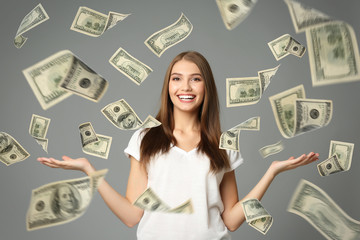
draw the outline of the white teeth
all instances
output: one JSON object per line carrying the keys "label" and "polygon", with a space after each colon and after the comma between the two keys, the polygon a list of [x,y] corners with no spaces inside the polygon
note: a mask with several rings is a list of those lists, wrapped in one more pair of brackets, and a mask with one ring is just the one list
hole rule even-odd
{"label": "white teeth", "polygon": [[186,95],[182,95],[178,97],[181,99],[193,99],[194,97],[195,96]]}

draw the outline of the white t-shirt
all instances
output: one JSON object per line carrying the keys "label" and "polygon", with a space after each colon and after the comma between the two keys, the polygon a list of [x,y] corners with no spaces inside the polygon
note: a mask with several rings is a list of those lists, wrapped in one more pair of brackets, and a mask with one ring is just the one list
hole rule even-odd
{"label": "white t-shirt", "polygon": [[[196,148],[188,152],[176,146],[172,145],[169,151],[164,154],[157,154],[150,162],[148,169],[148,184],[160,199],[164,201],[167,205],[173,208],[178,206],[191,198],[194,210],[194,214],[182,214],[144,211],[144,214],[138,226],[137,233],[138,240],[221,240],[226,240],[231,238],[226,227],[223,222],[221,215],[224,209],[219,189],[219,187],[226,169],[221,171],[216,174],[210,173],[210,161],[206,154],[199,153]],[[129,142],[128,146],[124,151],[127,156],[131,155],[138,160],[140,159],[140,146],[143,135],[140,129],[135,131]],[[239,166],[243,161],[240,152],[232,151],[228,151],[231,167],[228,171],[232,170]]]}

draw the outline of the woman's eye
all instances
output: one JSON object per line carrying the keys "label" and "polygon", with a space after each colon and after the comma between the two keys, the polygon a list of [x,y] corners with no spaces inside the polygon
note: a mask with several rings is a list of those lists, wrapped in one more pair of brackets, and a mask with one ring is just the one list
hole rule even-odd
{"label": "woman's eye", "polygon": [[177,77],[173,77],[172,80],[177,81],[181,79]]}
{"label": "woman's eye", "polygon": [[193,78],[194,81],[201,81],[201,79],[199,78]]}

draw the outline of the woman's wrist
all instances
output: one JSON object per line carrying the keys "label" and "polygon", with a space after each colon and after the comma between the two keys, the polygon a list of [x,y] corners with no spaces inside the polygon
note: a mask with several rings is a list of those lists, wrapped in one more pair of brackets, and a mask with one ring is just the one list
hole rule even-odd
{"label": "woman's wrist", "polygon": [[88,175],[89,175],[95,172],[96,170],[90,163],[88,166],[84,168],[83,172]]}

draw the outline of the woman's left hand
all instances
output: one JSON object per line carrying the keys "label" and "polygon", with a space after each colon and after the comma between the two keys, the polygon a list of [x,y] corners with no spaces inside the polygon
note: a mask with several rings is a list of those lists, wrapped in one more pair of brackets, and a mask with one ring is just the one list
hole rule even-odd
{"label": "woman's left hand", "polygon": [[308,155],[304,154],[296,158],[295,157],[291,157],[287,160],[281,161],[273,161],[269,168],[269,170],[271,170],[275,176],[284,171],[294,169],[300,166],[306,165],[315,161],[318,160],[319,155],[318,153],[310,152]]}

